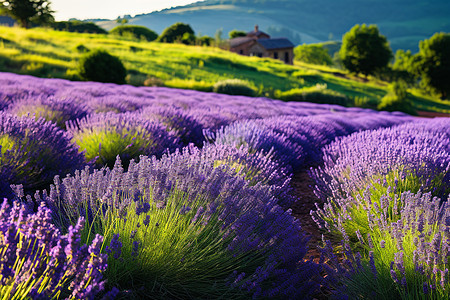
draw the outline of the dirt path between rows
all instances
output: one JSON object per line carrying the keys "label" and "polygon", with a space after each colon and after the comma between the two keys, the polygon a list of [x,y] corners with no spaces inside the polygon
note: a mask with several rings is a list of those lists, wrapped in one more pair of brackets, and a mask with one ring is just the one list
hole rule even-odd
{"label": "dirt path between rows", "polygon": [[309,250],[306,258],[308,259],[312,256],[317,263],[321,255],[317,249],[318,244],[322,239],[322,233],[316,224],[312,219],[310,215],[310,211],[315,209],[315,204],[318,200],[313,191],[314,183],[313,179],[309,175],[305,169],[293,175],[291,182],[291,186],[293,189],[293,194],[297,199],[292,208],[293,212],[293,216],[299,220],[303,230],[312,237],[308,243]]}

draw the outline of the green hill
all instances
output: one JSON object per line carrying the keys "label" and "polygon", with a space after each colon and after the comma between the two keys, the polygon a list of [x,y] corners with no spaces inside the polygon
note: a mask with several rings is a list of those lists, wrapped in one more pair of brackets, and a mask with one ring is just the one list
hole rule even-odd
{"label": "green hill", "polygon": [[[431,36],[436,32],[450,32],[450,0],[435,0],[431,1],[421,0],[411,1],[405,0],[261,0],[208,0],[189,5],[136,16],[130,19],[130,23],[146,26],[159,33],[165,28],[176,22],[184,22],[190,24],[196,33],[213,36],[222,27],[225,39],[228,32],[234,29],[250,31],[257,23],[262,30],[274,35],[288,37],[296,44],[321,42],[331,40],[340,40],[343,34],[349,30],[353,25],[361,23],[375,24],[379,26],[381,33],[387,36],[393,49],[409,49],[416,53],[418,49],[418,42]],[[117,25],[114,21],[103,21],[97,23],[106,29],[110,29]]]}
{"label": "green hill", "polygon": [[[309,91],[321,99],[303,99],[310,102],[324,101],[328,103],[340,103],[347,106],[359,105],[365,107],[374,107],[388,91],[388,83],[371,78],[368,80],[351,75],[344,71],[332,68],[298,63],[292,67],[274,59],[241,56],[219,48],[200,46],[188,46],[181,44],[168,44],[133,40],[102,34],[73,33],[37,28],[27,30],[19,28],[0,27],[0,71],[34,75],[41,77],[57,77],[71,79],[77,79],[75,72],[78,60],[87,51],[101,48],[120,58],[128,71],[127,83],[137,85],[154,85],[205,91],[211,91],[217,82],[228,79],[240,79],[256,90],[258,96],[285,99],[291,99],[300,92]],[[408,95],[417,110],[450,113],[450,102],[422,95],[418,91],[410,90]]]}

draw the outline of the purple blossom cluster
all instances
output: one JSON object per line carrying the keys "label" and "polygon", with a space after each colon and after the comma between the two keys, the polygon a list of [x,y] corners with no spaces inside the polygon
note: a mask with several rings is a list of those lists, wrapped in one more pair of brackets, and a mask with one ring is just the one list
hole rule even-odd
{"label": "purple blossom cluster", "polygon": [[430,190],[436,195],[446,198],[449,191],[450,171],[450,120],[445,118],[426,121],[414,121],[390,128],[359,132],[342,138],[323,148],[324,165],[311,172],[317,183],[316,190],[317,195],[325,202],[329,197],[336,199],[345,199],[358,191],[363,190],[376,177],[381,179],[390,174],[397,174],[397,183],[408,176],[418,178],[423,190]]}
{"label": "purple blossom cluster", "polygon": [[217,144],[224,144],[239,147],[246,145],[251,153],[260,151],[270,156],[281,165],[295,169],[303,168],[309,165],[316,165],[322,160],[318,152],[324,146],[332,141],[337,137],[344,136],[360,130],[381,128],[400,124],[410,119],[389,115],[381,115],[372,119],[371,115],[344,113],[338,115],[322,115],[301,117],[295,116],[281,116],[263,119],[241,121],[222,128],[213,134],[209,134],[209,138]]}
{"label": "purple blossom cluster", "polygon": [[153,120],[161,123],[165,125],[168,131],[170,131],[179,138],[182,143],[186,146],[193,143],[200,148],[203,144],[204,140],[203,131],[203,127],[189,112],[174,106],[166,106],[162,107],[154,106],[148,106],[141,111],[142,117],[149,120]]}
{"label": "purple blossom cluster", "polygon": [[[179,274],[192,274],[205,267],[204,280],[220,259],[229,263],[223,278],[213,278],[214,284],[224,283],[243,297],[296,299],[312,297],[323,284],[344,291],[347,282],[366,272],[377,280],[383,279],[402,295],[418,282],[422,291],[441,292],[448,284],[446,264],[448,225],[447,206],[427,194],[400,193],[407,190],[427,192],[446,198],[450,188],[450,123],[447,119],[419,120],[400,113],[387,113],[355,108],[299,102],[284,102],[263,98],[252,98],[174,89],[70,81],[0,73],[0,196],[25,198],[20,183],[29,192],[50,186],[47,190],[33,194],[35,203],[44,202],[51,210],[42,207],[38,210],[40,230],[52,222],[62,230],[69,229],[69,233],[63,237],[53,224],[50,244],[42,246],[53,258],[44,261],[62,273],[62,266],[73,272],[70,262],[76,259],[79,272],[69,276],[73,283],[68,282],[45,289],[45,296],[52,297],[58,289],[77,298],[89,299],[103,288],[101,273],[117,280],[114,268],[106,270],[106,260],[128,266],[139,265],[142,257],[158,239],[158,234],[146,236],[141,233],[151,227],[157,233],[175,225],[176,230],[167,234],[175,241],[185,228],[192,229],[190,240],[177,250],[196,254],[200,245],[219,237],[212,248],[201,249],[202,262],[187,256],[177,257],[172,248],[164,248],[168,257],[176,258],[170,266],[179,268]],[[342,262],[336,258],[330,243],[325,244],[324,253],[330,267],[305,260],[308,238],[288,208],[296,201],[290,187],[291,173],[323,165],[310,172],[317,183],[316,191],[324,203],[313,215],[319,225],[338,230],[344,239],[343,250],[346,259]],[[19,226],[32,226],[39,221],[18,222],[29,217],[4,203],[5,211],[0,218],[0,229],[5,237],[14,238],[5,223],[13,220],[18,239],[23,233]],[[102,238],[98,235],[90,246],[80,244],[81,223],[73,223],[81,216],[85,217],[91,236],[101,233],[110,244],[100,253]],[[134,274],[131,267],[123,279],[132,282],[146,282],[144,277],[157,273]],[[52,123],[25,117],[15,117],[5,112],[48,118],[66,130],[60,130]],[[186,280],[177,287],[201,284],[181,275],[171,278],[172,282]],[[358,239],[362,242],[363,254],[353,254]],[[30,259],[31,270],[42,271],[43,265],[39,259],[34,266]],[[97,169],[84,168],[87,160],[96,162]],[[165,223],[161,216],[171,216],[176,224]],[[326,268],[329,276],[324,279],[320,276],[321,268]],[[190,264],[193,272],[182,273],[182,268]],[[27,268],[14,270],[21,274],[31,274]],[[107,227],[107,218],[114,218],[113,227]],[[357,218],[351,214],[355,207],[360,212]],[[23,250],[32,258],[37,252]],[[115,287],[107,297],[118,295]],[[9,184],[16,184],[12,193]],[[412,256],[414,265],[407,261]]]}
{"label": "purple blossom cluster", "polygon": [[25,117],[19,118],[4,112],[0,112],[0,179],[9,184],[22,184],[27,191],[30,191],[45,187],[52,182],[55,175],[70,173],[77,169],[83,168],[86,164],[83,153],[79,153],[78,147],[72,144],[70,135],[57,127],[52,122],[47,122],[43,119],[35,120]]}
{"label": "purple blossom cluster", "polygon": [[[282,297],[295,298],[316,293],[320,282],[319,265],[303,260],[307,250],[307,239],[297,220],[277,204],[279,200],[273,196],[274,190],[268,185],[261,184],[249,185],[248,181],[235,174],[235,170],[224,164],[213,166],[217,158],[224,159],[224,148],[204,151],[191,147],[169,155],[164,155],[160,160],[143,156],[137,164],[132,160],[126,173],[118,161],[113,169],[94,170],[92,174],[88,170],[77,172],[74,176],[67,177],[52,187],[49,195],[44,195],[43,199],[52,207],[63,207],[67,215],[60,218],[67,220],[75,218],[90,209],[93,216],[99,211],[104,211],[113,206],[119,211],[125,211],[136,202],[136,215],[147,214],[151,205],[166,210],[175,191],[187,196],[174,198],[182,202],[181,215],[188,213],[199,199],[203,199],[203,205],[192,212],[191,223],[202,222],[202,227],[208,227],[210,218],[216,215],[219,219],[224,246],[232,257],[253,256],[256,260],[264,258],[258,267],[248,270],[243,275],[239,268],[230,271],[227,281],[235,288],[239,288],[256,297]],[[264,156],[243,156],[254,160],[255,165],[262,164]],[[118,214],[126,222],[130,222],[130,214]],[[139,245],[152,244],[149,240],[139,241]],[[239,152],[235,150],[234,155],[239,158]],[[271,164],[268,164],[267,172],[271,171]]]}
{"label": "purple blossom cluster", "polygon": [[73,122],[67,122],[68,130],[73,137],[73,141],[82,149],[86,151],[86,158],[88,161],[95,160],[96,165],[100,167],[107,165],[113,168],[116,157],[120,156],[123,161],[127,164],[132,159],[137,159],[140,155],[155,156],[159,157],[164,153],[168,151],[172,151],[180,147],[180,142],[178,138],[158,123],[146,120],[137,114],[130,113],[116,114],[111,112],[102,114],[93,114]]}
{"label": "purple blossom cluster", "polygon": [[[362,294],[371,297],[379,295],[382,291],[377,290],[374,282],[383,282],[383,286],[392,293],[392,298],[411,297],[416,294],[424,297],[447,298],[450,287],[448,269],[450,230],[450,205],[448,201],[442,201],[437,197],[432,198],[431,193],[417,193],[405,192],[397,196],[383,195],[381,203],[385,203],[379,210],[379,217],[375,217],[370,208],[365,207],[368,225],[372,230],[367,234],[363,235],[357,231],[359,241],[364,253],[368,256],[368,260],[358,252],[355,256],[348,243],[344,241],[345,258],[340,260],[335,256],[329,240],[322,249],[323,259],[327,259],[328,263],[325,267],[330,277],[330,283],[336,287],[336,293],[352,298]],[[363,283],[357,283],[359,277],[362,272],[369,280]],[[394,213],[390,209],[388,203],[393,203],[395,207]],[[348,232],[341,228],[343,236],[347,236]],[[359,286],[357,290],[348,287],[352,285]]]}
{"label": "purple blossom cluster", "polygon": [[53,96],[50,96],[43,94],[37,96],[28,94],[27,96],[17,99],[8,106],[7,112],[20,117],[29,114],[34,115],[36,119],[43,118],[47,121],[51,121],[64,130],[66,127],[66,122],[70,120],[74,121],[84,117],[90,113],[90,109],[81,103],[76,102],[71,99],[57,99]]}
{"label": "purple blossom cluster", "polygon": [[89,246],[80,244],[80,236],[84,223],[84,219],[80,218],[75,226],[71,226],[67,234],[63,235],[52,223],[51,212],[42,204],[35,214],[29,213],[25,206],[15,201],[11,207],[5,198],[0,209],[0,267],[0,295],[9,299],[48,299],[59,296],[67,297],[67,299],[92,299],[104,289],[103,273],[106,268],[106,255],[99,253],[104,239],[98,234]]}

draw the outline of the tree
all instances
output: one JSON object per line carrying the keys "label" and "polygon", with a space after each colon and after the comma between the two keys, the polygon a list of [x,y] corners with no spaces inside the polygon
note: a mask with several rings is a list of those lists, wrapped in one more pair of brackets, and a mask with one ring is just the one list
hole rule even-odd
{"label": "tree", "polygon": [[229,32],[229,38],[232,39],[238,37],[244,37],[248,34],[247,33],[243,31],[239,31],[235,29]]}
{"label": "tree", "polygon": [[417,62],[414,68],[421,78],[421,83],[428,88],[436,91],[441,94],[442,99],[446,99],[450,93],[450,34],[441,32],[433,35],[430,39],[419,42],[419,52],[417,55]]}
{"label": "tree", "polygon": [[158,42],[173,43],[177,41],[181,41],[186,33],[190,34],[194,34],[194,32],[190,26],[190,25],[178,22],[166,28],[157,39]]}
{"label": "tree", "polygon": [[33,23],[38,24],[45,24],[50,23],[54,21],[53,15],[54,11],[50,7],[50,2],[47,0],[0,0],[0,13],[4,13],[17,21],[19,25],[25,28],[29,28]]}
{"label": "tree", "polygon": [[345,68],[352,72],[357,74],[361,73],[365,75],[365,76],[370,75],[386,67],[392,57],[392,51],[385,36],[381,35],[376,25],[371,25],[367,26],[366,24],[361,25],[357,24],[348,32],[344,35],[341,48],[339,54]]}
{"label": "tree", "polygon": [[393,80],[402,80],[406,83],[410,84],[414,84],[416,80],[415,70],[414,70],[416,63],[416,56],[412,55],[410,50],[405,51],[401,49],[398,49],[395,54],[394,64],[392,66],[392,74]]}
{"label": "tree", "polygon": [[308,63],[320,65],[333,65],[332,59],[327,50],[322,45],[318,44],[313,44],[309,45],[303,44],[305,45],[300,45],[294,48],[294,54],[295,60],[302,61]]}

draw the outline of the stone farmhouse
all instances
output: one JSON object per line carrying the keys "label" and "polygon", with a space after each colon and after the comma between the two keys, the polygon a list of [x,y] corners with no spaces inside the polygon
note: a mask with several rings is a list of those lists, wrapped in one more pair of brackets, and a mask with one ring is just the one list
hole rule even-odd
{"label": "stone farmhouse", "polygon": [[287,64],[293,64],[294,53],[293,52],[294,44],[286,38],[272,38],[267,34],[259,30],[258,25],[256,25],[254,31],[248,32],[246,36],[242,37],[237,37],[229,40],[230,51],[247,56],[268,57],[281,60]]}

